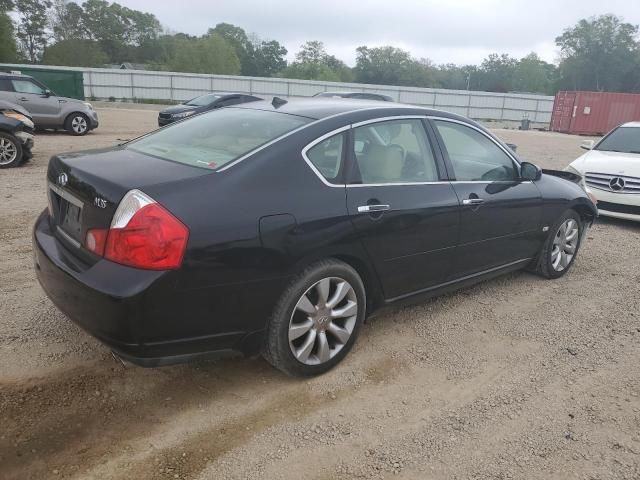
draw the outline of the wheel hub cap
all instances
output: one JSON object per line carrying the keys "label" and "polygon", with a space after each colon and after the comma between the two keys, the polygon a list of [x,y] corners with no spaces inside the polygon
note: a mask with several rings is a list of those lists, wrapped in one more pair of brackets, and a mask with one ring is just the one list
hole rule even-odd
{"label": "wheel hub cap", "polygon": [[560,226],[554,238],[551,254],[551,260],[552,266],[557,272],[562,271],[569,266],[576,252],[579,239],[579,227],[577,222],[573,219],[568,219]]}
{"label": "wheel hub cap", "polygon": [[291,316],[288,331],[290,349],[296,359],[305,365],[317,365],[328,361],[336,355],[350,339],[356,324],[358,309],[357,297],[353,288],[346,280],[336,277],[329,277],[321,280],[312,285],[299,299]]}

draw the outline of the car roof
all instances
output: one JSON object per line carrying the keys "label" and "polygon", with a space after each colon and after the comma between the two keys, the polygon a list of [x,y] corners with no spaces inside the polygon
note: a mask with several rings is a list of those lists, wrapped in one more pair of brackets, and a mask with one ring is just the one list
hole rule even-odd
{"label": "car roof", "polygon": [[305,117],[318,120],[340,114],[353,113],[364,110],[377,110],[382,113],[387,110],[394,110],[393,116],[404,115],[429,115],[462,120],[469,123],[476,123],[466,118],[447,112],[423,107],[392,102],[382,102],[374,100],[367,100],[343,98],[338,99],[309,97],[304,98],[286,100],[280,99],[285,103],[270,101],[259,101],[233,106],[235,108],[257,109],[277,112]]}
{"label": "car roof", "polygon": [[622,127],[628,127],[639,128],[640,126],[640,121],[634,121],[632,122],[628,122],[621,125],[619,126]]}
{"label": "car roof", "polygon": [[30,76],[19,73],[0,72],[0,78],[33,78]]}

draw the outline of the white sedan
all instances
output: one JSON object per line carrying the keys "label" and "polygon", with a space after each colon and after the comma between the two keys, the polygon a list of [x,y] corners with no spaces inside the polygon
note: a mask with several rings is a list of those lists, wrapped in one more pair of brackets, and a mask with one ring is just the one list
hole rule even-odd
{"label": "white sedan", "polygon": [[578,174],[583,177],[582,182],[588,193],[597,199],[598,210],[600,215],[632,220],[640,221],[640,122],[631,122],[622,125],[611,131],[597,143],[591,140],[584,142],[580,147],[589,151],[570,164],[565,170]]}

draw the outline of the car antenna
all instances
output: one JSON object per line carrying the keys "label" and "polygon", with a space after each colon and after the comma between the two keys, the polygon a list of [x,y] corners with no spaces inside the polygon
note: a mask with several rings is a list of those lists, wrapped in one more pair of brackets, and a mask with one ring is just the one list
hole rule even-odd
{"label": "car antenna", "polygon": [[288,103],[287,100],[285,100],[279,97],[273,97],[272,104],[274,108],[278,108],[287,103]]}

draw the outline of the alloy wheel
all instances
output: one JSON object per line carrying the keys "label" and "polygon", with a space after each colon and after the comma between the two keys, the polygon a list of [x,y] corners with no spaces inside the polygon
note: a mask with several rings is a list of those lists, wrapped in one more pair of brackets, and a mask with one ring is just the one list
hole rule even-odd
{"label": "alloy wheel", "polygon": [[4,138],[0,138],[0,165],[8,165],[15,161],[18,151],[17,147],[14,143],[9,140]]}
{"label": "alloy wheel", "polygon": [[349,341],[356,325],[358,310],[358,302],[355,290],[350,283],[339,277],[328,277],[320,280],[310,287],[300,298],[296,304],[289,322],[288,336],[291,352],[298,361],[306,365],[317,365],[327,362],[337,354]]}
{"label": "alloy wheel", "polygon": [[71,125],[74,132],[78,134],[82,134],[85,133],[88,127],[87,122],[85,118],[81,116],[77,116],[72,119]]}
{"label": "alloy wheel", "polygon": [[567,268],[570,264],[577,250],[579,238],[579,226],[576,220],[569,218],[559,228],[555,235],[551,252],[551,262],[553,269],[559,272]]}

